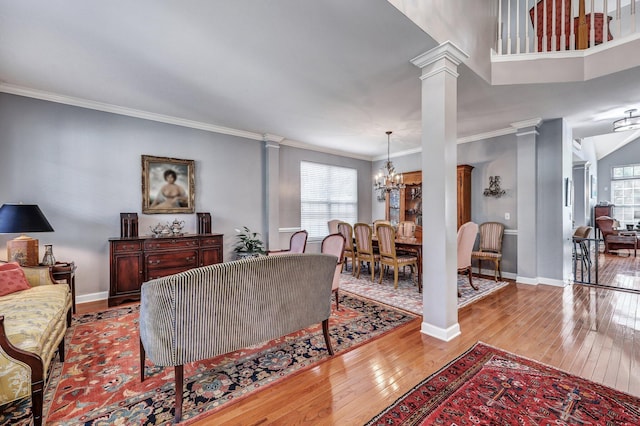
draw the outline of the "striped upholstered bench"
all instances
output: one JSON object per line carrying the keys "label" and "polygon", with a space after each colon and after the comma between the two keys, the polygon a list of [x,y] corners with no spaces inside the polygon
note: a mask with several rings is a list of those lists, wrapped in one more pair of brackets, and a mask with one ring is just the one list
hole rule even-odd
{"label": "striped upholstered bench", "polygon": [[[335,256],[320,254],[285,254],[287,255],[253,258],[207,266],[143,283],[141,290],[140,321],[141,380],[144,380],[144,365],[145,355],[158,366],[174,366],[176,395],[183,395],[183,364],[210,358],[286,335],[321,322],[328,351],[333,356],[327,323],[331,312],[331,291],[337,260]],[[182,397],[175,397],[175,421],[179,422],[182,415]]]}

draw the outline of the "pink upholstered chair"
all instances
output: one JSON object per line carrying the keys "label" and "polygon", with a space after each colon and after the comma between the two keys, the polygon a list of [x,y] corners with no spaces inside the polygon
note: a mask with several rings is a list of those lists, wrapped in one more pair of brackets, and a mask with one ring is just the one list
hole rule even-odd
{"label": "pink upholstered chair", "polygon": [[337,257],[337,263],[333,280],[332,291],[335,295],[336,306],[336,310],[339,310],[339,297],[338,293],[340,281],[340,277],[342,270],[344,255],[345,239],[343,235],[339,233],[331,234],[324,238],[321,245],[321,253],[333,255]]}
{"label": "pink upholstered chair", "polygon": [[[468,274],[469,284],[473,289],[478,290],[478,287],[473,284],[472,277],[471,263],[472,253],[475,242],[478,232],[478,225],[473,222],[467,222],[460,227],[457,234],[457,258],[458,272],[466,272]],[[459,291],[458,294],[460,296]]]}
{"label": "pink upholstered chair", "polygon": [[267,255],[277,255],[293,253],[304,253],[306,248],[306,243],[308,235],[307,230],[303,230],[295,232],[291,237],[289,249],[279,250],[272,250],[268,251]]}
{"label": "pink upholstered chair", "polygon": [[328,226],[329,234],[333,234],[338,233],[338,224],[342,221],[338,219],[333,219],[328,221]]}

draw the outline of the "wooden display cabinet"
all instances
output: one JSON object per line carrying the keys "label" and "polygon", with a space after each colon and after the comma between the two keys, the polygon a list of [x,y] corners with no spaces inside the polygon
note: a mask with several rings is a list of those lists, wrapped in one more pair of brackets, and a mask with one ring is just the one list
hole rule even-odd
{"label": "wooden display cabinet", "polygon": [[143,283],[149,280],[185,271],[194,268],[223,262],[223,234],[201,234],[159,238],[151,237],[133,237],[113,238],[109,240],[110,248],[110,285],[108,305],[113,306],[126,302],[140,300],[140,289]]}
{"label": "wooden display cabinet", "polygon": [[[395,224],[404,221],[413,221],[418,225],[422,225],[422,171],[414,171],[412,172],[403,173],[403,179],[406,187],[402,189],[391,191],[386,193],[385,204],[385,220],[388,220]],[[463,224],[471,220],[471,173],[474,166],[468,165],[457,165],[457,197],[458,201],[457,214],[457,220],[458,228]]]}

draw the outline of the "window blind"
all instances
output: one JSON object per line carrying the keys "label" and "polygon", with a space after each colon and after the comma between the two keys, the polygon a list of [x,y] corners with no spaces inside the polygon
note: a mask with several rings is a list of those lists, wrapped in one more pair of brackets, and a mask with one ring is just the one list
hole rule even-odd
{"label": "window blind", "polygon": [[357,169],[328,165],[302,161],[300,165],[301,228],[307,231],[310,239],[320,239],[328,235],[328,220],[337,219],[353,224],[357,221]]}

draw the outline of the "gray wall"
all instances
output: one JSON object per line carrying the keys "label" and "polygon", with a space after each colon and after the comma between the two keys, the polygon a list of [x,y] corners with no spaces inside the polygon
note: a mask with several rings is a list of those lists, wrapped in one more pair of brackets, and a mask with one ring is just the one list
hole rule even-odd
{"label": "gray wall", "polygon": [[[597,200],[613,202],[611,195],[611,171],[614,166],[621,166],[640,163],[640,139],[636,139],[599,160],[598,165],[598,195]],[[615,216],[615,208],[614,213]]]}
{"label": "gray wall", "polygon": [[[502,270],[516,274],[517,256],[516,173],[516,135],[507,135],[489,139],[457,145],[458,164],[468,164],[473,166],[472,175],[472,206],[471,211],[472,221],[479,223],[490,221],[504,222],[506,229],[503,244],[503,257]],[[392,158],[396,170],[400,172],[408,172],[422,169],[420,152],[408,155]],[[507,192],[505,196],[500,198],[486,197],[482,194],[489,183],[489,176],[501,175],[502,186]],[[384,218],[385,202],[378,202],[374,197],[373,201],[372,214],[373,218]],[[380,167],[384,165],[384,161],[376,161],[371,169],[375,173]],[[510,219],[506,221],[504,213],[509,213]]]}
{"label": "gray wall", "polygon": [[[30,235],[40,240],[40,259],[45,245],[51,243],[57,260],[75,261],[77,265],[77,292],[78,296],[107,293],[109,285],[109,265],[108,238],[119,236],[119,212],[137,212],[140,220],[140,235],[150,234],[149,226],[177,218],[186,222],[185,232],[196,232],[195,214],[141,215],[141,154],[195,160],[195,211],[211,212],[213,221],[213,231],[223,233],[225,241],[224,260],[231,260],[236,228],[246,225],[256,232],[265,233],[264,154],[263,142],[113,114],[7,94],[0,94],[0,203],[21,202],[39,204],[56,232]],[[299,192],[294,188],[299,182],[298,163],[300,159],[356,167],[360,176],[372,175],[369,162],[287,147],[281,147],[281,189],[279,202],[282,208],[280,227],[299,227]],[[362,221],[370,220],[370,187],[363,183],[359,202]],[[0,259],[6,258],[5,243],[17,235],[0,235]]]}
{"label": "gray wall", "polygon": [[[300,161],[306,161],[352,168],[357,169],[358,181],[358,221],[371,222],[371,188],[372,182],[368,177],[372,176],[371,162],[367,161],[286,146],[280,146],[280,172],[279,176],[280,198],[280,228],[300,228]],[[282,249],[288,247],[291,231],[281,233],[280,241]],[[307,247],[309,252],[319,252],[320,241],[309,241]]]}

